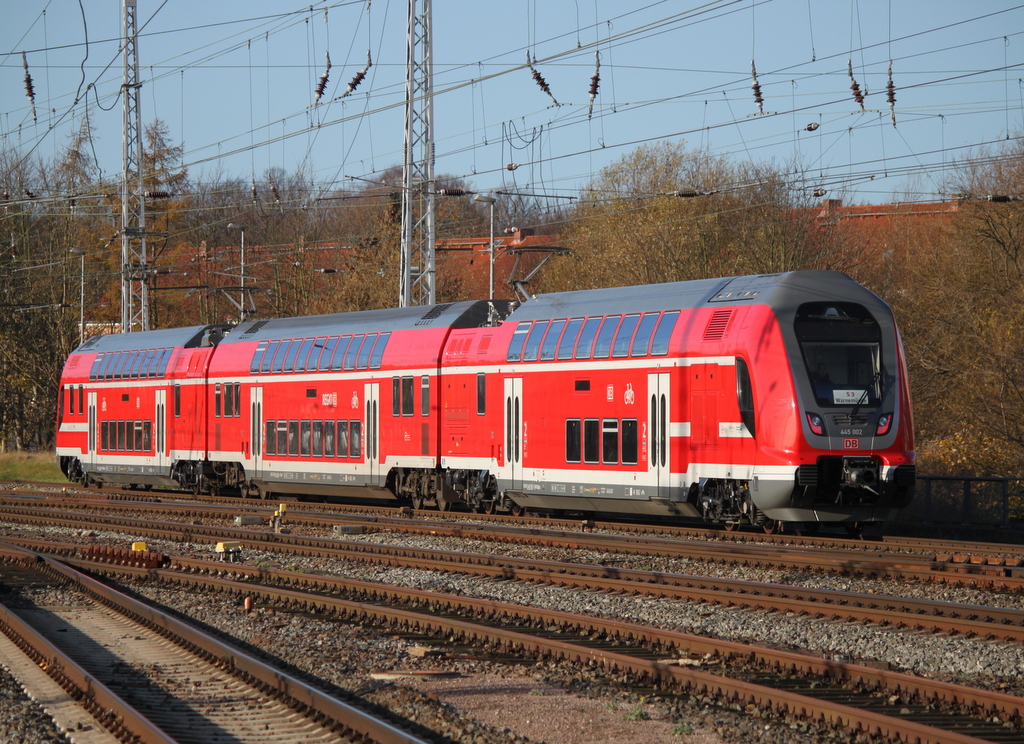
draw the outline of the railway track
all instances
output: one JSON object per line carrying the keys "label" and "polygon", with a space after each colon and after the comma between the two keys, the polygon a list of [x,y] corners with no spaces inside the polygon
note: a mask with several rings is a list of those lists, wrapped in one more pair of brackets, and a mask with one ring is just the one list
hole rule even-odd
{"label": "railway track", "polygon": [[426,591],[219,563],[172,558],[167,568],[119,566],[78,558],[68,560],[83,568],[125,579],[176,583],[191,592],[208,591],[224,592],[265,605],[448,639],[458,638],[493,651],[533,655],[594,666],[611,675],[642,685],[656,684],[669,690],[686,690],[742,705],[751,703],[763,709],[787,711],[796,717],[905,741],[962,743],[1023,741],[1024,699],[1016,697],[817,657],[656,629],[629,623]]}
{"label": "railway track", "polygon": [[[191,627],[55,561],[5,546],[0,556],[0,584],[8,590],[0,610],[0,630],[41,667],[118,739],[149,744],[204,744],[215,741],[264,743],[284,741],[332,742],[371,741],[383,744],[422,743],[420,738],[331,697]],[[38,604],[30,599],[45,590],[61,599],[57,605]]]}
{"label": "railway track", "polygon": [[[327,530],[343,524],[370,529],[536,545],[717,562],[729,566],[768,566],[801,571],[971,585],[1001,591],[1024,592],[1024,560],[1003,555],[913,554],[865,550],[828,549],[818,546],[802,546],[722,543],[717,541],[679,540],[649,536],[615,535],[465,523],[450,524],[398,518],[370,521],[360,516],[288,513],[287,522],[292,527]],[[266,545],[287,545],[291,550],[339,548],[336,541],[296,534],[273,534],[263,531],[169,521],[155,522],[117,513],[129,509],[136,512],[175,516],[180,520],[228,520],[240,510],[221,507],[157,504],[109,505],[91,502],[75,505],[83,511],[67,512],[67,503],[28,503],[15,499],[0,499],[0,517],[10,521],[41,525],[58,524],[115,527],[144,535],[182,540],[182,535],[248,541]],[[374,547],[349,545],[346,549],[372,551]],[[444,552],[424,551],[425,559]]]}

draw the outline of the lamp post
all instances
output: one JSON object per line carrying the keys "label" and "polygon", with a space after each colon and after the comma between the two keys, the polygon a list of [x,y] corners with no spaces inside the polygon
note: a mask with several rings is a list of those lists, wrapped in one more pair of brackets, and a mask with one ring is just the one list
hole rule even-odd
{"label": "lamp post", "polygon": [[482,194],[476,194],[473,198],[474,201],[489,204],[490,227],[489,232],[489,300],[494,300],[494,212],[496,197]]}
{"label": "lamp post", "polygon": [[240,231],[240,286],[239,309],[239,323],[244,322],[246,318],[245,299],[245,226],[237,223],[230,223],[226,226],[230,229],[236,229]]}
{"label": "lamp post", "polygon": [[79,315],[80,317],[80,346],[84,345],[84,267],[86,251],[82,248],[71,248],[68,253],[81,256],[80,281]]}

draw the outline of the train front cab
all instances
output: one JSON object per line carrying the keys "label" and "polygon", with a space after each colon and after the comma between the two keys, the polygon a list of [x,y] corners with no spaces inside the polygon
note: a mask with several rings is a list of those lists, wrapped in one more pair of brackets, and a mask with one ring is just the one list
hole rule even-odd
{"label": "train front cab", "polygon": [[[776,449],[769,458],[761,449],[761,467],[756,468],[752,488],[754,500],[767,517],[781,521],[867,523],[888,521],[912,499],[915,479],[912,420],[905,365],[897,331],[888,308],[879,301],[872,308],[856,301],[826,301],[802,302],[791,316],[778,318],[792,368],[798,426],[788,448],[797,453],[795,474],[783,478],[763,476],[780,470],[763,465],[778,456]],[[792,464],[784,470],[793,473]]]}

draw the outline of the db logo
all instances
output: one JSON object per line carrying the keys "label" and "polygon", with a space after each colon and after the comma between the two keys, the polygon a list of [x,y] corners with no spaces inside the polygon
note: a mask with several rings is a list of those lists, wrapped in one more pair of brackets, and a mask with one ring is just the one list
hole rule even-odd
{"label": "db logo", "polygon": [[859,449],[860,441],[856,438],[843,438],[843,449]]}

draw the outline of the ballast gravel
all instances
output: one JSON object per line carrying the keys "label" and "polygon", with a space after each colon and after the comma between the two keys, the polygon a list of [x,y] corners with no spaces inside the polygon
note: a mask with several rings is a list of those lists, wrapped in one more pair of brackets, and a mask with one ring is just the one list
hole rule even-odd
{"label": "ballast gravel", "polygon": [[[585,742],[594,741],[848,741],[845,735],[728,711],[702,700],[643,701],[620,689],[589,680],[585,671],[556,664],[508,666],[467,659],[439,663],[409,655],[410,642],[376,630],[276,613],[264,607],[246,615],[233,600],[143,585],[135,589],[172,608],[345,691],[381,705],[452,741],[486,744],[509,741]],[[606,594],[321,558],[305,558],[246,549],[242,560],[252,565],[345,577],[597,616],[761,645],[806,651],[841,661],[883,663],[896,670],[1024,695],[1024,647],[1012,644],[678,601]],[[963,587],[863,579],[714,564],[710,562],[515,545],[388,532],[347,538],[351,539],[440,550],[455,550],[694,574],[1024,609],[1024,597]],[[121,534],[13,527],[9,529],[50,539],[75,540],[123,547],[134,539]],[[425,670],[439,667],[466,676],[453,679],[373,680],[368,672]],[[213,559],[212,544],[149,541],[150,550]],[[570,700],[598,700],[596,710],[569,716]],[[611,731],[625,720],[632,726],[630,737]],[[586,739],[592,729],[607,738]],[[531,717],[525,710],[550,710]],[[664,730],[643,729],[656,723]]]}

